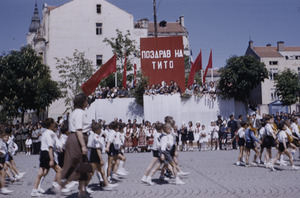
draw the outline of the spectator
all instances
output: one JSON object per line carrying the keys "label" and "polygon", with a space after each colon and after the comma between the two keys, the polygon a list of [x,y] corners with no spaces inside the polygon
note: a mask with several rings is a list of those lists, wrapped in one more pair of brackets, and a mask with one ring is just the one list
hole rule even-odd
{"label": "spectator", "polygon": [[[234,120],[234,116],[232,115],[230,115],[230,121],[229,119],[227,126],[229,126],[227,127],[231,129],[231,138],[233,138],[235,134],[235,132],[236,132],[238,128],[237,125],[237,121]],[[236,143],[236,139],[235,139],[232,141],[233,149],[237,149]]]}
{"label": "spectator", "polygon": [[189,95],[193,95],[192,85],[188,86],[188,87],[185,91],[185,93]]}
{"label": "spectator", "polygon": [[[120,98],[124,98],[128,96],[128,91],[124,88],[126,87],[122,87],[122,88],[119,93],[119,96]],[[147,87],[149,87],[148,85]]]}

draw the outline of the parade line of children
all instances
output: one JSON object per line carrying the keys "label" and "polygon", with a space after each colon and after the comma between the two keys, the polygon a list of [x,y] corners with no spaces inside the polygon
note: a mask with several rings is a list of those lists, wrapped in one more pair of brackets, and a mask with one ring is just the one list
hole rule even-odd
{"label": "parade line of children", "polygon": [[[297,124],[297,118],[293,117],[293,118],[282,121],[275,124],[273,115],[265,115],[261,121],[261,127],[254,127],[254,122],[251,120],[247,120],[247,122],[241,121],[241,126],[236,134],[233,138],[234,139],[238,136],[238,145],[240,150],[236,164],[238,166],[242,165],[244,161],[246,167],[254,166],[258,166],[258,164],[263,164],[266,168],[270,168],[273,172],[277,170],[274,168],[275,162],[281,166],[287,166],[287,162],[283,160],[283,154],[287,155],[289,159],[290,164],[292,170],[298,170],[300,167],[295,166],[293,161],[294,161],[297,145],[299,148],[300,143],[299,128]],[[278,151],[276,157],[272,160],[272,154],[271,150],[274,146]],[[251,150],[255,151],[253,161],[249,164],[249,158]],[[265,148],[266,150],[264,157],[264,161],[262,161],[262,155]]]}
{"label": "parade line of children", "polygon": [[[196,142],[197,150],[219,150],[219,146],[228,147],[234,139],[238,138],[238,145],[240,150],[236,165],[242,165],[244,162],[246,167],[263,164],[275,172],[274,164],[278,162],[284,167],[288,164],[283,160],[282,155],[286,154],[289,158],[290,163],[293,170],[299,169],[293,162],[294,155],[299,144],[299,128],[297,124],[297,118],[288,119],[275,125],[273,115],[267,115],[263,117],[260,127],[254,126],[253,120],[248,119],[247,122],[241,121],[240,127],[232,139],[230,135],[230,131],[225,120],[221,122],[220,127],[213,121],[207,130],[204,125],[200,125],[200,122],[196,122],[196,126],[190,121],[187,126],[183,122],[179,128],[171,116],[167,116],[164,123],[157,122],[152,124],[147,121],[143,124],[137,125],[136,120],[132,123],[125,124],[120,120],[116,119],[107,126],[104,121],[100,120],[97,122],[91,121],[87,144],[88,152],[87,158],[92,167],[92,171],[87,182],[86,191],[91,194],[91,189],[87,187],[95,171],[102,190],[111,190],[118,186],[118,181],[129,174],[124,167],[126,161],[125,152],[137,152],[145,150],[151,150],[154,156],[140,181],[149,185],[154,185],[152,178],[157,171],[160,170],[159,180],[167,180],[171,178],[175,179],[175,184],[180,185],[185,184],[182,178],[190,173],[180,170],[178,162],[179,141],[181,138],[182,144],[181,151],[190,151],[194,150],[194,142]],[[61,185],[60,178],[64,163],[64,156],[65,144],[68,138],[69,132],[67,119],[59,125],[51,118],[47,118],[43,123],[43,130],[41,138],[41,147],[39,169],[33,189],[31,193],[31,197],[38,197],[45,193],[42,183],[51,167],[56,173],[53,184],[54,189]],[[17,149],[13,139],[12,132],[1,126],[0,157],[0,193],[5,194],[10,194],[14,192],[5,188],[5,178],[7,175],[11,182],[19,180],[24,176],[25,172],[19,172],[12,156]],[[79,183],[71,176],[60,191],[64,193],[70,192],[72,187]],[[271,147],[278,147],[278,152],[276,157],[272,159]],[[253,162],[249,163],[249,157],[252,149],[255,153]],[[31,141],[26,142],[27,150],[26,155],[30,154]],[[104,163],[103,153],[108,154],[107,163]],[[262,154],[265,149],[264,162],[262,160]]]}
{"label": "parade line of children", "polygon": [[6,188],[5,186],[6,176],[8,177],[10,182],[12,183],[16,181],[18,181],[27,173],[25,172],[19,172],[19,171],[14,161],[13,156],[18,149],[17,145],[14,142],[14,136],[12,135],[12,131],[8,128],[1,127],[0,130],[0,193],[3,194],[9,194],[13,193],[13,191]]}

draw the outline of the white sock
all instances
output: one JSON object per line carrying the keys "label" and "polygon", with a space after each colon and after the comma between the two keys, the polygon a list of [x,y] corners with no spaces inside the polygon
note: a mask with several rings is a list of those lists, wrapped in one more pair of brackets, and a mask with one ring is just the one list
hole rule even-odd
{"label": "white sock", "polygon": [[45,177],[43,177],[45,176],[41,177],[40,182],[38,186],[38,189],[41,188],[42,183]]}
{"label": "white sock", "polygon": [[284,161],[283,157],[285,156],[281,155],[280,158],[280,162],[283,162]]}
{"label": "white sock", "polygon": [[124,161],[121,161],[120,159],[119,168],[124,168]]}

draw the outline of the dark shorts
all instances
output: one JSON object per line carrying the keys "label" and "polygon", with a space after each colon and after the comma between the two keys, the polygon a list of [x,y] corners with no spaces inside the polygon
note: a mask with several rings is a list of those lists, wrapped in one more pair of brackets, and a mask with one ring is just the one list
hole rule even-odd
{"label": "dark shorts", "polygon": [[254,142],[246,142],[246,149],[254,149],[255,147],[255,146]]}
{"label": "dark shorts", "polygon": [[114,145],[111,143],[110,145],[109,152],[107,154],[110,156],[117,156],[119,153],[119,151],[115,149]]}
{"label": "dark shorts", "polygon": [[245,146],[245,139],[243,138],[239,138],[238,142],[238,146]]}
{"label": "dark shorts", "polygon": [[[49,152],[47,151],[41,151],[40,154],[40,166],[41,168],[50,169],[50,168],[49,164],[50,160]],[[54,165],[55,167],[56,163],[54,160]]]}
{"label": "dark shorts", "polygon": [[159,155],[159,151],[157,150],[152,150],[153,156],[153,157],[160,158]]}
{"label": "dark shorts", "polygon": [[91,148],[90,158],[89,162],[90,160],[90,163],[100,163],[100,159],[98,155],[97,150],[96,148]]}
{"label": "dark shorts", "polygon": [[176,147],[177,146],[173,145],[170,151],[171,156],[174,157],[175,155]]}
{"label": "dark shorts", "polygon": [[227,133],[223,132],[220,134],[221,139],[227,139]]}
{"label": "dark shorts", "polygon": [[0,157],[0,164],[2,164],[2,169],[0,166],[0,170],[2,170],[5,162],[5,157]]}
{"label": "dark shorts", "polygon": [[272,147],[276,147],[276,143],[273,137],[271,136],[266,136],[263,143],[266,148],[269,149]]}
{"label": "dark shorts", "polygon": [[168,164],[173,161],[173,159],[171,155],[170,151],[163,151],[160,153],[164,154],[165,157],[164,164]]}
{"label": "dark shorts", "polygon": [[281,152],[283,152],[285,149],[283,143],[279,143],[278,151],[279,150]]}
{"label": "dark shorts", "polygon": [[193,132],[188,132],[188,139],[186,140],[193,141],[194,140],[194,136]]}

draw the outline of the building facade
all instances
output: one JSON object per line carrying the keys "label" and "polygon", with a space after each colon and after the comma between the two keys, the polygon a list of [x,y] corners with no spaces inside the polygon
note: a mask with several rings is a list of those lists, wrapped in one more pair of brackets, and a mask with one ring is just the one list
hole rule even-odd
{"label": "building facade", "polygon": [[[251,96],[252,101],[258,105],[261,113],[269,113],[272,105],[275,102],[279,100],[279,98],[275,91],[276,90],[275,85],[274,77],[286,69],[289,69],[295,72],[300,76],[300,47],[288,47],[284,46],[284,42],[282,41],[277,42],[277,46],[273,47],[270,43],[263,47],[259,47],[253,46],[253,41],[249,41],[249,44],[245,55],[252,55],[260,61],[264,63],[269,73],[269,77],[261,83],[252,91]],[[300,104],[296,104],[291,106],[291,111],[296,110],[298,113],[300,110]]]}
{"label": "building facade", "polygon": [[[72,57],[76,49],[80,52],[85,52],[85,57],[93,62],[95,69],[98,69],[100,65],[109,60],[113,55],[111,47],[102,41],[106,38],[111,39],[117,36],[117,29],[126,34],[128,30],[131,35],[130,39],[135,40],[139,49],[140,38],[151,36],[151,24],[147,22],[147,26],[136,25],[144,20],[140,20],[138,23],[134,23],[133,15],[119,8],[105,0],[69,0],[71,1],[60,6],[51,6],[44,4],[42,12],[42,18],[41,23],[38,14],[37,6],[36,5],[27,37],[27,44],[31,45],[43,59],[44,63],[50,67],[52,78],[57,81],[60,80],[58,72],[56,68],[56,58],[60,59],[67,57]],[[65,108],[63,99],[55,101],[49,108],[48,113],[48,117],[57,117],[63,114]],[[184,40],[184,48],[189,52],[187,31],[185,30],[182,16],[181,25],[179,20],[176,27],[182,27],[180,34],[186,33]],[[166,32],[165,36],[175,35],[179,36],[179,32],[172,33],[172,28],[170,32]],[[136,59],[131,61],[137,64],[137,69],[140,69],[140,60]]]}

